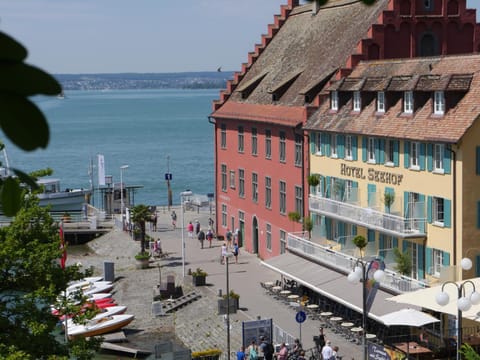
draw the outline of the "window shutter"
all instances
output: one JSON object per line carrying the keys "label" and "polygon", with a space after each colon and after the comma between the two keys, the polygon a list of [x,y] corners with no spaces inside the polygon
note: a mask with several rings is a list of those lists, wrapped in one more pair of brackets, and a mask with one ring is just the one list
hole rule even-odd
{"label": "window shutter", "polygon": [[368,242],[375,242],[375,231],[371,229],[368,229],[367,232],[367,238]]}
{"label": "window shutter", "polygon": [[326,134],[322,132],[320,136],[321,136],[321,151],[322,155],[325,155],[326,153],[326,148],[327,136],[328,138],[327,134]]}
{"label": "window shutter", "polygon": [[407,170],[410,166],[409,155],[410,147],[410,143],[409,141],[405,141],[404,144],[404,168],[407,168]]}
{"label": "window shutter", "polygon": [[330,198],[331,190],[331,177],[327,176],[326,179],[325,196],[326,198]]}
{"label": "window shutter", "polygon": [[325,156],[329,157],[330,156],[330,152],[331,136],[333,135],[327,134],[326,133],[325,140]]}
{"label": "window shutter", "polygon": [[328,218],[325,218],[326,230],[326,238],[330,240],[334,240],[332,238],[332,219]]}
{"label": "window shutter", "polygon": [[317,137],[316,133],[312,132],[310,134],[310,153],[313,154],[315,153],[316,135]]}
{"label": "window shutter", "polygon": [[398,248],[398,238],[394,237],[393,240],[393,248]]}
{"label": "window shutter", "polygon": [[355,225],[351,225],[351,231],[353,236],[356,236],[357,234],[357,226]]}
{"label": "window shutter", "polygon": [[480,201],[477,201],[477,228],[480,229]]}
{"label": "window shutter", "polygon": [[419,155],[420,170],[425,170],[425,162],[426,144],[424,143],[420,143],[420,157]]}
{"label": "window shutter", "polygon": [[450,264],[450,254],[447,252],[443,252],[443,264],[441,265],[445,266],[449,266]]}
{"label": "window shutter", "polygon": [[433,144],[429,143],[427,145],[427,169],[430,173],[433,169]]}
{"label": "window shutter", "polygon": [[425,249],[424,245],[417,245],[417,256],[418,270],[417,268],[418,278],[420,279],[424,279],[425,277],[425,265],[424,261]]}
{"label": "window shutter", "polygon": [[433,200],[431,196],[428,196],[427,199],[427,222],[431,224],[432,222],[432,217],[433,211],[432,206]]}
{"label": "window shutter", "polygon": [[394,141],[394,166],[398,167],[399,165],[399,141]]}
{"label": "window shutter", "polygon": [[480,255],[477,255],[475,258],[475,267],[476,277],[480,276]]}
{"label": "window shutter", "polygon": [[403,240],[402,245],[402,252],[405,253],[407,251],[409,243],[407,240]]}
{"label": "window shutter", "polygon": [[344,159],[345,157],[345,145],[344,147],[345,141],[345,136],[343,135],[338,135],[337,138],[338,145],[337,143],[338,149],[338,156],[340,159]]}
{"label": "window shutter", "polygon": [[378,140],[379,148],[379,157],[378,159],[380,164],[384,164],[385,162],[385,139],[380,139]]}
{"label": "window shutter", "polygon": [[444,199],[444,226],[448,228],[450,228],[452,219],[451,218],[451,200]]}
{"label": "window shutter", "polygon": [[[367,162],[367,138],[368,137],[364,136],[362,138],[362,160],[363,162]],[[478,175],[478,172],[477,173]]]}
{"label": "window shutter", "polygon": [[[426,233],[425,213],[425,195],[421,194],[419,194],[419,203],[417,209],[420,211],[415,211],[416,213],[414,216],[416,217],[418,222],[419,222],[419,229],[422,233]],[[421,204],[422,208],[419,208]],[[420,219],[424,219],[421,222]]]}
{"label": "window shutter", "polygon": [[380,141],[380,139],[375,138],[374,140],[375,152],[375,159],[377,164],[383,163],[381,161]]}
{"label": "window shutter", "polygon": [[354,161],[357,161],[358,159],[357,139],[357,138],[358,137],[353,135],[351,136],[352,146],[352,157]]}
{"label": "window shutter", "polygon": [[451,174],[451,149],[449,145],[445,145],[444,149],[443,160],[444,173],[447,174]]}
{"label": "window shutter", "polygon": [[430,247],[426,247],[426,270],[427,274],[432,275],[434,271],[433,272],[432,259],[432,250]]}
{"label": "window shutter", "polygon": [[409,205],[408,202],[409,196],[409,192],[405,191],[404,194],[404,217],[407,218],[408,214]]}
{"label": "window shutter", "polygon": [[476,149],[476,174],[479,175],[480,175],[480,146],[477,146]]}
{"label": "window shutter", "polygon": [[375,201],[376,185],[374,184],[369,184],[367,185],[368,199],[368,207],[371,207],[375,205]]}

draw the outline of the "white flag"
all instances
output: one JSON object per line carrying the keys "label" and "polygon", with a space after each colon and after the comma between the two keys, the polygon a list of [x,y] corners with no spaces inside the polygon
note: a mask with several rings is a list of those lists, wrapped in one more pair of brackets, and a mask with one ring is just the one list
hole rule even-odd
{"label": "white flag", "polygon": [[105,169],[104,156],[103,154],[99,154],[97,155],[98,159],[98,185],[106,185],[105,182]]}

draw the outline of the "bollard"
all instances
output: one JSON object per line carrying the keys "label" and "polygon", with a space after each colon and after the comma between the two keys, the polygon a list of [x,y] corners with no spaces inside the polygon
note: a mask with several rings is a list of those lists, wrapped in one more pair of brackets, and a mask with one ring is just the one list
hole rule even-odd
{"label": "bollard", "polygon": [[217,290],[217,295],[218,297],[222,297],[222,289],[221,288]]}

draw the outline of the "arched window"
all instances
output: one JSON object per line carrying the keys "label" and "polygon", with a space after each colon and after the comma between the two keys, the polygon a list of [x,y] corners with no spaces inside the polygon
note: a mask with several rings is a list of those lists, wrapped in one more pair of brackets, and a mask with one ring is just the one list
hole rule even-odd
{"label": "arched window", "polygon": [[420,44],[420,48],[419,55],[422,56],[431,56],[438,55],[438,47],[436,43],[436,40],[433,34],[427,33],[421,36]]}

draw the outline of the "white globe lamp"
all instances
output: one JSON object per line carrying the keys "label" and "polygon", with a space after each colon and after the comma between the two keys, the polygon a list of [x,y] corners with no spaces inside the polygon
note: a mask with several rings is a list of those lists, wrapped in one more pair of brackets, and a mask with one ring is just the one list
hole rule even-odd
{"label": "white globe lamp", "polygon": [[375,270],[374,277],[375,281],[381,283],[379,282],[383,282],[385,278],[385,272],[382,270],[377,270],[376,272]]}
{"label": "white globe lamp", "polygon": [[447,305],[449,302],[449,297],[448,293],[442,291],[438,293],[437,293],[436,297],[436,301],[438,305],[443,306]]}
{"label": "white globe lamp", "polygon": [[354,284],[359,282],[360,280],[360,278],[357,273],[353,271],[354,272],[350,272],[347,278],[350,283]]}
{"label": "white globe lamp", "polygon": [[469,299],[465,297],[460,297],[458,300],[457,305],[459,310],[463,312],[464,311],[468,311],[471,307],[472,305]]}
{"label": "white globe lamp", "polygon": [[468,258],[463,258],[461,261],[461,265],[462,269],[466,270],[470,270],[472,268],[473,264],[472,265],[472,260]]}
{"label": "white globe lamp", "polygon": [[470,301],[472,305],[476,305],[480,304],[480,293],[479,293],[476,291],[474,291],[470,296]]}

